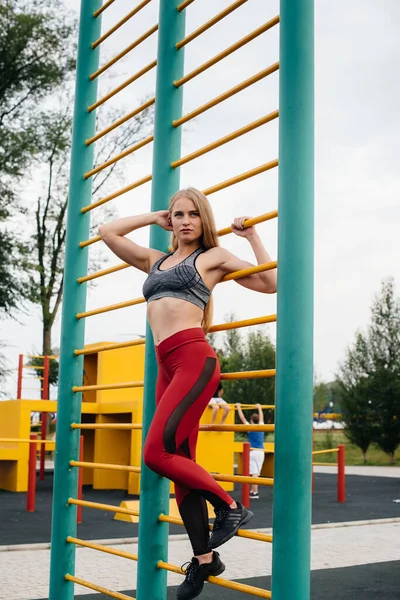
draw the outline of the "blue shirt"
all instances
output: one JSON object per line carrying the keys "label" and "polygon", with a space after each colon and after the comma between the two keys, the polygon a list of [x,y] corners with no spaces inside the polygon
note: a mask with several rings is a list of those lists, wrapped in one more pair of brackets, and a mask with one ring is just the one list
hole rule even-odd
{"label": "blue shirt", "polygon": [[264,432],[258,431],[251,431],[249,432],[248,433],[248,440],[252,449],[264,449],[264,436],[265,436]]}

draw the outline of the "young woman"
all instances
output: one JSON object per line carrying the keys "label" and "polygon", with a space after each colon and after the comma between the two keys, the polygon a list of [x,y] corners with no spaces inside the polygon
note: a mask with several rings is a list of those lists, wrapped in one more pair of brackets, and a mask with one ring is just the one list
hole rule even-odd
{"label": "young woman", "polygon": [[[170,201],[169,209],[132,217],[122,218],[98,228],[101,238],[118,257],[135,267],[149,274],[143,287],[143,293],[148,303],[148,319],[153,335],[158,365],[158,376],[156,388],[156,411],[145,442],[144,461],[149,468],[175,482],[176,501],[195,554],[186,570],[186,578],[178,589],[177,600],[191,600],[199,595],[208,576],[221,574],[225,568],[215,549],[230,539],[242,525],[250,521],[253,514],[230,496],[195,460],[200,419],[221,378],[217,356],[204,337],[212,322],[212,289],[229,273],[252,266],[220,246],[211,206],[205,196],[198,190],[190,188],[176,192]],[[140,246],[124,236],[137,229],[155,224],[172,233],[172,252],[167,254]],[[253,227],[244,229],[243,224],[248,217],[235,218],[231,226],[235,234],[248,240],[259,264],[272,261]],[[274,293],[276,289],[276,269],[245,277],[237,281],[241,286],[263,293]],[[209,532],[206,499],[213,505],[216,517],[211,538]]]}

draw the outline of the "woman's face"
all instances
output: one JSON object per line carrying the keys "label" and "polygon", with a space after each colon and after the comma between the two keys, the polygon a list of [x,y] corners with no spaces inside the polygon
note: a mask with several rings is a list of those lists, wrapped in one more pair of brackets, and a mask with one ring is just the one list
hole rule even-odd
{"label": "woman's face", "polygon": [[199,214],[192,200],[185,197],[180,197],[173,205],[170,215],[173,232],[177,239],[185,243],[190,243],[200,238],[203,232],[202,222]]}

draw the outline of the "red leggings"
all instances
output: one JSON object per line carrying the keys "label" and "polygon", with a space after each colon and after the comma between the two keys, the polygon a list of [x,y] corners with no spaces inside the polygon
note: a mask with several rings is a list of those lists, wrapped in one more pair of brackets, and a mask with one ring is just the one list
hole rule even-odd
{"label": "red leggings", "polygon": [[150,469],[174,482],[176,499],[180,512],[193,547],[193,553],[197,555],[209,552],[208,545],[209,532],[206,499],[216,508],[226,507],[234,501],[226,491],[225,492],[206,470],[195,462],[196,450],[200,419],[220,380],[220,370],[217,356],[207,341],[202,328],[193,328],[178,332],[155,347],[158,365],[158,376],[156,388],[156,398],[157,408],[146,438],[144,449],[144,462]]}

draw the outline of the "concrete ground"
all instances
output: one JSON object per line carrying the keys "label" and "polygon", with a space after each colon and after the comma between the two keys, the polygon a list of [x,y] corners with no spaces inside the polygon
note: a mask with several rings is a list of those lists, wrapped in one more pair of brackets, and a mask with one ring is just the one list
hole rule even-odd
{"label": "concrete ground", "polygon": [[[386,600],[400,600],[400,503],[395,502],[400,496],[400,469],[366,471],[367,467],[360,467],[362,475],[347,475],[346,504],[336,503],[336,475],[316,472],[313,505],[311,600],[377,600],[382,597]],[[48,598],[48,587],[50,552],[48,548],[51,505],[51,477],[38,488],[37,513],[29,514],[24,511],[25,495],[0,492],[0,571],[1,575],[0,600],[44,600]],[[226,567],[223,578],[235,580],[267,590],[271,588],[270,582],[272,551],[271,545],[242,538],[235,538],[219,550]],[[135,598],[136,562],[79,547],[76,554],[76,575],[108,588]],[[78,537],[85,539],[102,539],[102,543],[109,544],[131,553],[137,552],[136,534],[138,526],[113,521],[111,513],[86,509],[83,524],[79,526]],[[256,530],[268,530],[271,524],[272,506],[272,489],[262,489],[260,500],[251,502],[256,516],[249,525]],[[191,558],[190,546],[180,527],[170,529],[169,562],[179,566]],[[251,596],[207,583],[200,599],[237,600]],[[86,490],[86,498],[117,505],[125,495],[121,492],[103,493]],[[106,600],[107,596],[76,586],[75,597],[85,600]],[[175,598],[176,587],[182,580],[182,575],[168,574],[168,600]],[[27,544],[23,550],[18,544]]]}

